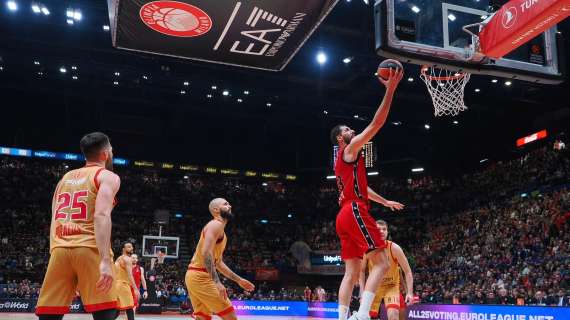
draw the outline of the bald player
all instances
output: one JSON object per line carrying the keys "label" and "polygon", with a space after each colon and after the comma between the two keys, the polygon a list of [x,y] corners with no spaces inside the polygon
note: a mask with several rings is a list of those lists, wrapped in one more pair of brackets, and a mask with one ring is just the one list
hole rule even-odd
{"label": "bald player", "polygon": [[87,312],[92,313],[95,320],[110,320],[115,318],[117,305],[115,292],[113,286],[113,260],[111,248],[111,214],[120,185],[120,178],[112,172],[113,166],[113,153],[109,138],[103,133],[96,132],[85,135],[80,142],[80,146],[87,163],[84,167],[67,172],[58,183],[53,197],[50,236],[50,258],[35,312],[41,320],[61,320],[67,312],[77,289],[79,290],[84,307]]}
{"label": "bald player", "polygon": [[[401,297],[400,290],[400,271],[404,271],[406,297],[405,298],[405,304],[413,304],[413,275],[408,261],[401,247],[392,241],[386,240],[388,236],[388,224],[383,220],[377,220],[376,223],[380,231],[381,238],[386,241],[387,245],[386,249],[389,262],[389,268],[382,280],[378,288],[370,310],[370,316],[377,319],[382,301],[384,302],[388,316],[388,320],[399,320],[400,309],[404,301],[400,301]],[[361,288],[364,288],[366,268],[369,272],[372,268],[372,263],[364,255],[361,266],[360,281]]]}
{"label": "bald player", "polygon": [[237,319],[234,309],[227,295],[226,289],[219,279],[218,271],[228,278],[235,282],[246,291],[252,291],[256,288],[252,283],[235,274],[223,261],[223,254],[227,241],[224,229],[227,224],[234,216],[231,211],[231,206],[225,199],[217,198],[210,202],[209,211],[213,218],[202,230],[196,250],[188,268],[185,278],[186,284],[196,319],[211,320],[213,313],[225,320]]}
{"label": "bald player", "polygon": [[123,244],[122,255],[117,258],[115,265],[117,272],[116,281],[117,301],[118,303],[117,310],[121,311],[125,311],[128,320],[134,320],[134,315],[135,301],[138,301],[140,297],[140,291],[139,291],[132,273],[133,265],[130,257],[134,250],[132,243],[128,242]]}

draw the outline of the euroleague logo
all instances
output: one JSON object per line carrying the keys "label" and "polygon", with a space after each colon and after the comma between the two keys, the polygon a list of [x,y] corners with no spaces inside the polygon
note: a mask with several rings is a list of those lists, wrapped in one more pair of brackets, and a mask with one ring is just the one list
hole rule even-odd
{"label": "euroleague logo", "polygon": [[178,37],[193,37],[200,36],[208,32],[212,26],[212,21],[209,15],[198,7],[186,3],[175,1],[154,1],[146,4],[141,7],[139,14],[141,19],[147,26],[155,31],[168,35]]}
{"label": "euroleague logo", "polygon": [[516,21],[517,17],[517,11],[516,7],[513,6],[505,10],[502,17],[502,24],[504,28],[508,29],[512,27]]}

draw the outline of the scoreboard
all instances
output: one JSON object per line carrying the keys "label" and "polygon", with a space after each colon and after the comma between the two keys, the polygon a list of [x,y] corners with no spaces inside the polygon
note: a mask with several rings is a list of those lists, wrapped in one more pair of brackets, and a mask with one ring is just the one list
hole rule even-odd
{"label": "scoreboard", "polygon": [[[368,142],[362,149],[362,156],[364,157],[365,165],[366,168],[371,168],[375,166],[376,162],[376,151],[374,147],[372,142]],[[332,163],[333,167],[337,160],[338,149],[339,147],[334,145],[333,150],[333,155],[332,159],[333,159]]]}

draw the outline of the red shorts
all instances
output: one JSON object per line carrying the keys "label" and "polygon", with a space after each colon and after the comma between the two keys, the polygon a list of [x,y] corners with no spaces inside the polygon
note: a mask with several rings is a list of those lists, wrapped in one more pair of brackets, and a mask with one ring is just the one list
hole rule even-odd
{"label": "red shorts", "polygon": [[364,254],[375,249],[382,249],[387,247],[386,242],[382,240],[379,230],[373,217],[369,214],[367,205],[360,202],[351,202],[343,205],[338,214],[336,220],[336,230],[341,242],[341,258],[344,260],[356,258],[361,259]]}
{"label": "red shorts", "polygon": [[402,310],[406,309],[406,306],[405,297],[403,296],[404,295],[400,293],[400,310]]}
{"label": "red shorts", "polygon": [[134,290],[136,290],[132,288],[132,285],[131,287],[131,292],[133,299],[134,304],[134,308],[137,308],[138,304],[138,301]]}

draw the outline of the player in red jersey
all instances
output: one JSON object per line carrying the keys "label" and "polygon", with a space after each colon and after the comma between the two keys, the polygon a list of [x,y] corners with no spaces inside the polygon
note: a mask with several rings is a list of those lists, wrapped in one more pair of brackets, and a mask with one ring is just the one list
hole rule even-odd
{"label": "player in red jersey", "polygon": [[345,273],[339,289],[339,320],[346,320],[354,286],[358,283],[361,260],[365,253],[373,265],[362,296],[360,307],[357,314],[353,315],[350,319],[361,320],[369,319],[369,311],[378,286],[388,268],[388,259],[384,249],[386,245],[382,239],[374,218],[369,213],[369,200],[379,203],[393,210],[401,210],[404,206],[397,202],[387,200],[368,187],[364,160],[361,155],[363,146],[372,139],[384,124],[388,114],[395,90],[403,76],[403,69],[397,70],[391,68],[388,80],[379,79],[386,87],[385,96],[372,121],[360,134],[356,135],[355,131],[344,125],[337,125],[331,131],[331,139],[333,143],[339,146],[335,168],[335,173],[340,194],[339,200],[340,210],[336,219],[336,230],[341,242],[341,256],[345,264]]}
{"label": "player in red jersey", "polygon": [[[138,265],[138,255],[134,254],[131,255],[132,265],[133,263],[132,273],[135,281],[136,287],[134,290],[139,290],[140,292],[141,285],[142,283],[143,292],[142,297],[143,299],[147,299],[148,295],[146,282],[144,276],[144,269],[143,267]],[[138,307],[139,303],[138,299],[136,299],[136,296],[133,291],[133,294],[135,309]]]}

